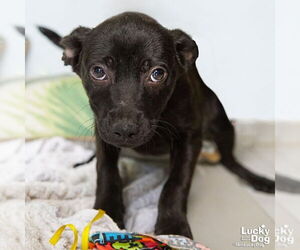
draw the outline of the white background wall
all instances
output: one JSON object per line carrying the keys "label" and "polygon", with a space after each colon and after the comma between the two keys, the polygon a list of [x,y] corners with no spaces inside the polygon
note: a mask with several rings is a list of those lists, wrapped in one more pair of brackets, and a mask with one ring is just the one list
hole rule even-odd
{"label": "white background wall", "polygon": [[300,118],[299,102],[298,93],[300,92],[298,63],[299,59],[299,33],[295,23],[300,23],[300,18],[296,9],[300,5],[298,0],[277,0],[277,34],[278,42],[276,43],[277,57],[276,71],[277,83],[275,94],[275,5],[273,0],[190,0],[186,1],[176,0],[153,0],[149,1],[135,0],[118,1],[114,0],[53,0],[49,1],[27,0],[26,22],[27,34],[32,43],[32,50],[27,62],[27,77],[33,77],[70,72],[70,68],[64,67],[61,61],[61,51],[44,38],[36,29],[35,25],[45,25],[62,34],[67,34],[78,25],[93,27],[109,17],[124,11],[139,11],[151,15],[167,28],[180,28],[189,33],[196,41],[200,49],[200,56],[197,62],[200,73],[205,81],[219,96],[231,118],[272,120],[276,114],[277,119],[295,120]]}
{"label": "white background wall", "polygon": [[276,5],[276,83],[276,103],[275,101],[276,118],[280,120],[296,120],[300,121],[300,0],[277,0]]}
{"label": "white background wall", "polygon": [[15,28],[16,25],[21,26],[25,25],[25,0],[1,0],[0,13],[0,37],[4,39],[5,43],[5,49],[3,54],[0,58],[0,79],[8,79],[18,77],[24,77],[25,72],[24,47],[24,37],[17,32]]}

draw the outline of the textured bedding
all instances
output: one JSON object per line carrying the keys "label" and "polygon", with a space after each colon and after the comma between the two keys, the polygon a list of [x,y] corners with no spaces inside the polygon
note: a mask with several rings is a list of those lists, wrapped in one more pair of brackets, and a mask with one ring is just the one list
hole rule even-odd
{"label": "textured bedding", "polygon": [[[83,161],[93,154],[93,150],[87,148],[77,143],[58,137],[44,139],[27,142],[25,148],[23,140],[17,140],[0,144],[6,151],[6,157],[0,158],[2,162],[0,169],[2,177],[10,168],[8,177],[0,182],[0,249],[68,249],[73,241],[73,235],[70,230],[65,232],[55,248],[47,242],[57,228],[64,224],[74,224],[79,231],[90,221],[97,211],[92,209],[96,184],[95,161],[81,167],[74,169],[73,164]],[[124,201],[127,208],[125,218],[127,231],[152,234],[157,214],[157,204],[160,192],[165,179],[165,172],[164,163],[159,164],[148,161],[144,162],[123,157],[120,162],[120,168],[124,183]],[[93,225],[91,233],[98,231],[119,231],[119,227],[106,215],[105,217]],[[19,157],[8,157],[16,152]],[[199,249],[205,249],[202,245],[197,245]],[[26,235],[24,228],[24,223],[26,228]],[[26,212],[24,217],[24,206]],[[24,197],[26,202],[25,206]]]}

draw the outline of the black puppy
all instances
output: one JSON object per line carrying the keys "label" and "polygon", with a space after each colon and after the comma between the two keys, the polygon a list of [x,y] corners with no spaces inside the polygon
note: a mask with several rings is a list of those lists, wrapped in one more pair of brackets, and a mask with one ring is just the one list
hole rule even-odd
{"label": "black puppy", "polygon": [[129,147],[142,154],[157,154],[170,153],[170,171],[168,179],[162,191],[159,203],[159,211],[155,229],[155,234],[177,234],[193,238],[187,219],[187,201],[196,162],[204,138],[215,142],[222,157],[221,161],[226,168],[246,181],[257,190],[273,193],[275,188],[275,182],[254,174],[238,163],[233,154],[234,142],[234,129],[217,97],[204,83],[198,73],[195,62],[198,56],[198,47],[189,35],[180,30],[168,30],[148,16],[138,13],[124,13],[109,19],[92,29],[81,27],[77,28],[69,35],[62,38],[54,32],[44,28],[39,29],[53,42],[64,49],[62,60],[76,72],[82,80],[95,118],[95,126],[97,166],[97,184],[96,199],[94,207],[103,209],[123,228],[124,207],[122,197],[122,183],[118,169],[119,152],[122,147]]}

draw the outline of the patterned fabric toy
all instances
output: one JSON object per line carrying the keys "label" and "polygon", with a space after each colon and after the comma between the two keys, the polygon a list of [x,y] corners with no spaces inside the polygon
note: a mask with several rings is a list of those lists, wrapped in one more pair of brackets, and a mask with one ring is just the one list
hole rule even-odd
{"label": "patterned fabric toy", "polygon": [[[163,235],[152,237],[152,236],[134,233],[122,232],[99,232],[95,233],[90,236],[90,230],[94,222],[102,218],[105,213],[103,210],[99,210],[97,214],[84,228],[82,232],[81,239],[81,250],[86,250],[90,249],[97,250],[97,249],[104,250],[111,250],[115,249],[120,250],[166,250],[210,250],[200,244],[189,239],[185,237],[174,235]],[[70,250],[76,250],[78,246],[78,232],[76,228],[73,224],[68,224],[60,227],[53,235],[49,241],[50,244],[55,245],[60,239],[62,234],[66,228],[70,228],[73,232],[74,236],[74,240],[72,245],[70,246]]]}
{"label": "patterned fabric toy", "polygon": [[163,243],[156,239],[152,237],[145,235],[132,233],[112,232],[98,232],[90,236],[89,241],[89,249],[94,249],[109,250],[118,249],[125,250],[123,249],[134,250],[146,249],[159,250],[169,250],[173,249],[165,243]]}

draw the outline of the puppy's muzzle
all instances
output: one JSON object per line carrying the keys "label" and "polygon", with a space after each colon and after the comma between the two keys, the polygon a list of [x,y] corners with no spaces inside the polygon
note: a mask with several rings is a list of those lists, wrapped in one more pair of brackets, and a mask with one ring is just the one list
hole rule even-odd
{"label": "puppy's muzzle", "polygon": [[139,132],[139,129],[136,123],[133,123],[129,121],[122,121],[122,120],[113,125],[112,130],[112,135],[118,140],[126,141],[134,139],[138,136]]}
{"label": "puppy's muzzle", "polygon": [[151,127],[149,121],[144,116],[143,112],[136,110],[115,109],[109,112],[107,118],[107,125],[104,131],[105,137],[111,144],[122,147],[134,147],[144,143],[146,139],[149,135],[151,131]]}

